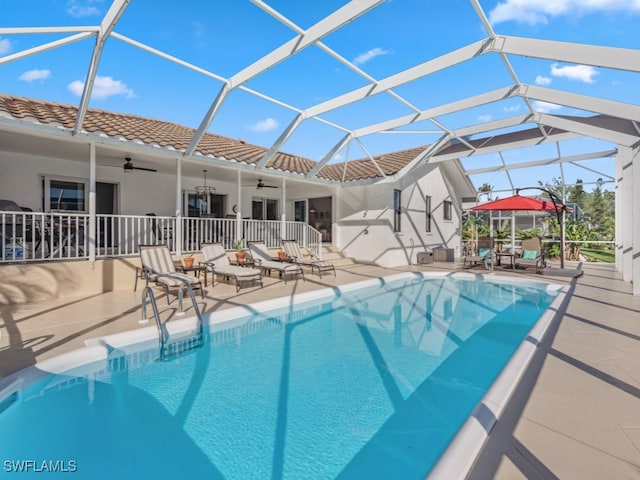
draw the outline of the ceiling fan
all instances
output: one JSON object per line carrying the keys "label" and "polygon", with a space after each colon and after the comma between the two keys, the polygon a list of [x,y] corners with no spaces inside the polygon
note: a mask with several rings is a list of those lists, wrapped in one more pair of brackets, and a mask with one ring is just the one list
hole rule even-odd
{"label": "ceiling fan", "polygon": [[136,167],[133,165],[132,158],[130,157],[126,157],[125,159],[125,163],[123,166],[124,171],[126,172],[130,172],[134,170],[140,170],[153,172],[157,172],[157,170],[156,169],[141,167]]}
{"label": "ceiling fan", "polygon": [[[273,186],[264,184],[262,180],[263,179],[258,179],[258,181],[256,185],[255,186],[255,188],[259,190],[265,188],[280,188],[277,186]],[[244,185],[247,186],[254,186],[253,184],[249,185]]]}

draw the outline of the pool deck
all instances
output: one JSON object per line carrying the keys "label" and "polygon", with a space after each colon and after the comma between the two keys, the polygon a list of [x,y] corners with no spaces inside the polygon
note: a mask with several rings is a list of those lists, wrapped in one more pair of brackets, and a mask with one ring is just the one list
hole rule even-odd
{"label": "pool deck", "polygon": [[[491,432],[484,448],[468,479],[575,479],[640,478],[640,297],[631,296],[631,285],[622,281],[611,265],[581,264],[584,275],[577,278],[539,275],[501,270],[494,273],[549,281],[568,286],[571,294],[559,320],[551,326],[501,418]],[[0,378],[40,361],[83,346],[85,340],[140,327],[140,293],[127,289],[84,298],[67,298],[42,304],[0,306]],[[221,283],[208,287],[206,299],[197,298],[202,311],[210,312],[278,297],[409,271],[462,271],[459,264],[437,263],[432,265],[389,269],[367,265],[355,265],[337,270],[336,276],[327,273],[321,278],[308,274],[306,282],[290,281],[286,284],[276,278],[266,279],[264,288],[252,287],[243,288],[237,294],[234,286]],[[162,297],[158,302],[165,315],[175,315],[176,301],[169,308]],[[469,272],[488,273],[480,267]]]}

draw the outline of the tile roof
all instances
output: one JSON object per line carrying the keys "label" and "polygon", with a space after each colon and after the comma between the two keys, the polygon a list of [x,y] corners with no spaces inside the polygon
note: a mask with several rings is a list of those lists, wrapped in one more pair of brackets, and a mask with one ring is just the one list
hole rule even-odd
{"label": "tile roof", "polygon": [[[186,150],[196,130],[169,122],[127,114],[116,113],[89,107],[84,118],[83,131],[163,147],[182,151]],[[0,94],[0,116],[7,116],[46,125],[59,125],[66,129],[73,129],[77,114],[77,106]],[[247,143],[242,140],[234,139],[206,132],[195,150],[200,154],[247,164],[257,164],[269,149]],[[349,161],[347,165],[346,173],[343,180],[344,164],[325,165],[318,173],[319,178],[334,181],[349,181],[375,178],[382,176],[369,158]],[[267,165],[267,168],[301,174],[307,173],[318,163],[310,159],[278,151]],[[396,173],[427,147],[419,147],[412,149],[376,156],[375,160],[386,176]]]}

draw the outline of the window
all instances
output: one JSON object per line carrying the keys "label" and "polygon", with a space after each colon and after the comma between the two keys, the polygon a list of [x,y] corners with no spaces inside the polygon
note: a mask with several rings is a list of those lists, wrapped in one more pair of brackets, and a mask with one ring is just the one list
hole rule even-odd
{"label": "window", "polygon": [[444,200],[446,201],[443,201],[443,220],[452,220],[452,202],[448,200]]}
{"label": "window", "polygon": [[86,212],[86,206],[88,187],[86,181],[79,179],[68,179],[45,176],[43,180],[43,211],[59,211],[82,212]]}
{"label": "window", "polygon": [[394,190],[394,206],[393,204],[394,212],[394,232],[401,232],[401,190]]}
{"label": "window", "polygon": [[425,232],[430,233],[431,231],[431,222],[432,218],[431,205],[431,196],[425,196],[425,211],[426,215],[425,222]]}
{"label": "window", "polygon": [[277,216],[278,214],[278,200],[272,199],[266,199],[263,198],[259,199],[252,199],[252,219],[257,220],[278,220]]}
{"label": "window", "polygon": [[303,222],[307,221],[306,220],[306,201],[303,200],[299,201],[295,201],[294,204],[294,221]]}
{"label": "window", "polygon": [[225,215],[226,199],[226,195],[210,194],[208,198],[191,193],[186,193],[187,205],[187,215],[190,217],[196,217],[205,216],[217,218],[223,218]]}

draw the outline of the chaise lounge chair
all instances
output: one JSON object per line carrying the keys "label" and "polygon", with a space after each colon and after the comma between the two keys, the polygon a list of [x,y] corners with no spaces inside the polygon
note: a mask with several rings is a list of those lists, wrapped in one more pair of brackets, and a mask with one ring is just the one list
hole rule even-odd
{"label": "chaise lounge chair", "polygon": [[304,256],[296,240],[282,240],[283,248],[288,258],[294,263],[304,266],[310,267],[313,274],[315,270],[321,279],[322,275],[322,272],[331,271],[336,275],[335,268],[332,262],[326,260],[322,260],[316,257],[310,252],[308,257]]}
{"label": "chaise lounge chair", "polygon": [[478,239],[478,255],[473,255],[465,256],[463,260],[463,269],[471,268],[480,264],[484,264],[485,268],[493,270],[493,257],[494,239],[491,237],[482,237]]}
{"label": "chaise lounge chair", "polygon": [[303,269],[299,264],[277,261],[272,258],[264,242],[248,242],[249,250],[252,258],[255,264],[268,274],[273,270],[277,271],[286,283],[288,278],[294,278],[300,276],[305,281]]}
{"label": "chaise lounge chair", "polygon": [[544,259],[542,254],[541,239],[537,237],[525,239],[522,240],[522,256],[515,259],[515,268],[522,267],[522,268],[535,267],[537,273],[540,273],[544,267]]}
{"label": "chaise lounge chair", "polygon": [[262,275],[262,271],[259,269],[231,265],[225,249],[223,245],[219,243],[203,243],[202,250],[204,261],[200,264],[205,266],[208,270],[212,272],[212,287],[214,283],[215,275],[220,275],[234,279],[237,293],[239,291],[241,283],[259,283],[263,288]]}
{"label": "chaise lounge chair", "polygon": [[147,287],[149,282],[153,282],[157,285],[163,287],[167,296],[167,302],[169,305],[169,294],[171,290],[177,291],[181,306],[182,291],[186,289],[188,284],[192,290],[199,289],[203,299],[205,295],[201,281],[197,278],[177,271],[176,270],[169,248],[165,245],[140,245],[139,248],[142,268]]}

